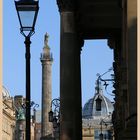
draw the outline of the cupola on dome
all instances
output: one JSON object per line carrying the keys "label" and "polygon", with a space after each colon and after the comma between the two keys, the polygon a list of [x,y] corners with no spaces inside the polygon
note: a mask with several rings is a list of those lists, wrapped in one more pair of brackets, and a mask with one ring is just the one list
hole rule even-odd
{"label": "cupola on dome", "polygon": [[[94,97],[88,100],[84,106],[82,112],[82,117],[86,119],[90,119],[95,118],[99,116],[106,116],[112,114],[112,113],[114,109],[113,104],[108,98],[104,96],[103,91],[101,86],[101,82],[100,84],[99,88],[99,92],[97,92],[97,85],[95,88],[95,93]],[[101,101],[101,109],[100,111],[96,110],[96,100],[99,98]]]}

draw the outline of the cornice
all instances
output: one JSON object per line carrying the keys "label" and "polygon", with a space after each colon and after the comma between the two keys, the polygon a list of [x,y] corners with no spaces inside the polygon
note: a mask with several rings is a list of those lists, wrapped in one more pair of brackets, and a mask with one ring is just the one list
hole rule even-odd
{"label": "cornice", "polygon": [[3,108],[3,115],[7,116],[7,117],[11,119],[9,120],[14,120],[15,122],[16,118],[15,117],[5,110]]}

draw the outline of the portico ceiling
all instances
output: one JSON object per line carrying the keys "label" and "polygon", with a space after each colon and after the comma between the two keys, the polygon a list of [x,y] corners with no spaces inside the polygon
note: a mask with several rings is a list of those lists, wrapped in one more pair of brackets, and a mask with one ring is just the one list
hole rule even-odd
{"label": "portico ceiling", "polygon": [[98,38],[96,39],[105,38],[109,38],[110,36],[115,35],[119,31],[121,30],[122,22],[122,16],[121,18],[122,12],[122,6],[120,2],[119,1],[121,0],[78,0],[77,8],[77,27],[81,34],[83,35],[84,39],[91,39]]}

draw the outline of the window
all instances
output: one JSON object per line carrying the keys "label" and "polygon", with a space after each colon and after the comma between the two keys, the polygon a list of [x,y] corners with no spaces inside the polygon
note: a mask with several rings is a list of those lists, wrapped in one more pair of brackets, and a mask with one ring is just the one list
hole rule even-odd
{"label": "window", "polygon": [[[109,130],[104,130],[102,131],[104,140],[112,140],[112,132]],[[101,130],[94,130],[94,140],[99,140],[99,136],[101,132]]]}

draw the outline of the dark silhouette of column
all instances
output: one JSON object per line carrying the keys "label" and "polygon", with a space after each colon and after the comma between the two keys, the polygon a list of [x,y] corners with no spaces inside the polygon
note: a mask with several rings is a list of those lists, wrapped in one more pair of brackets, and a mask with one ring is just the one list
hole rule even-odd
{"label": "dark silhouette of column", "polygon": [[67,3],[58,0],[58,4],[60,12],[61,18],[61,30],[60,51],[60,140],[81,140],[82,138],[82,119],[81,112],[82,114],[81,107],[82,109],[81,100],[81,75],[80,54],[81,48],[80,41],[77,30],[75,28],[75,24],[74,1],[67,1]]}

